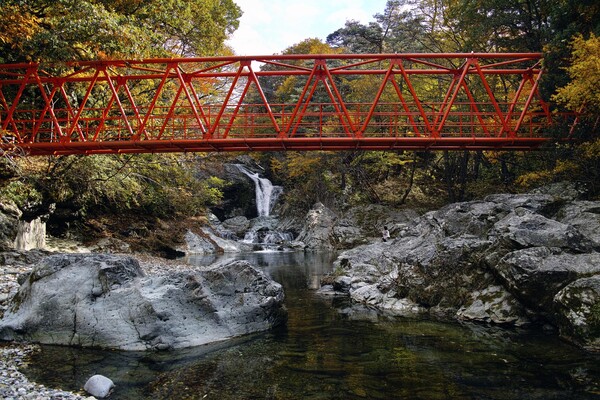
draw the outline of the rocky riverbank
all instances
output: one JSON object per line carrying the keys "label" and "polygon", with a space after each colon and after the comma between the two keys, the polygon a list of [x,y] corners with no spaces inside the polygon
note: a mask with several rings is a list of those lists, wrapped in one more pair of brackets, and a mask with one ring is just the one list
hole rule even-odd
{"label": "rocky riverbank", "polygon": [[35,345],[20,345],[12,343],[10,344],[0,344],[0,398],[8,400],[94,400],[94,397],[82,395],[57,389],[52,389],[29,381],[19,370],[22,367],[26,364],[27,357],[33,352],[38,351],[39,347]]}
{"label": "rocky riverbank", "polygon": [[[388,241],[379,240],[342,252],[335,263],[336,273],[328,280],[332,285],[323,289],[346,293],[356,302],[398,315],[422,315],[512,326],[538,324],[556,328],[562,337],[592,351],[600,351],[600,225],[600,202],[577,200],[578,193],[572,186],[564,185],[532,193],[516,195],[502,194],[489,196],[482,200],[452,204],[410,220],[386,221],[393,238]],[[331,233],[336,233],[336,221],[331,222],[326,229]],[[330,244],[336,238],[329,234]],[[319,230],[321,237],[324,229],[321,225]]]}
{"label": "rocky riverbank", "polygon": [[[34,352],[39,351],[39,346],[34,344],[23,344],[12,342],[0,343],[0,398],[4,399],[25,400],[91,400],[95,398],[80,394],[46,387],[30,381],[19,371],[27,362],[28,356]],[[0,260],[2,264],[0,271],[0,316],[4,314],[8,304],[8,300],[16,294],[19,287],[18,277],[30,273],[33,264],[49,254],[48,252],[37,250],[23,252],[13,251],[0,253]],[[176,270],[182,271],[189,269],[189,265],[167,260],[145,256],[140,256],[140,265],[147,274],[156,275],[163,275]]]}
{"label": "rocky riverbank", "polygon": [[[88,397],[55,389],[50,389],[28,381],[26,377],[19,372],[19,368],[25,363],[29,354],[40,349],[34,344],[21,344],[13,342],[0,343],[0,398],[27,399],[88,399]],[[20,287],[19,282],[29,275],[36,266],[49,256],[50,252],[35,250],[25,252],[13,251],[0,253],[0,259],[3,264],[0,277],[0,314],[4,314],[9,306],[9,301],[18,291]],[[145,256],[139,256],[139,263],[140,273],[147,279],[159,281],[173,275],[182,275],[212,270],[212,267],[195,267],[175,261]],[[234,321],[240,318],[244,319],[238,330],[235,323],[227,325],[227,335],[238,333],[242,334],[258,328],[257,319],[258,311],[254,310],[252,318],[245,319],[240,310],[230,319],[221,311],[221,322]],[[123,259],[117,256],[87,255],[78,254],[70,257],[90,257],[94,259],[99,257],[106,261]],[[261,279],[261,276],[254,276],[257,285],[264,286],[262,292],[270,298],[271,293],[267,287],[269,282]],[[251,302],[253,295],[250,290],[242,291],[232,289],[231,293],[242,293],[246,302]],[[267,311],[274,307],[278,309],[276,300],[272,299],[258,307]],[[230,292],[226,285],[221,285],[216,291]],[[63,264],[67,261],[64,255],[57,255]],[[111,326],[110,331],[120,331],[115,326]],[[82,285],[70,285],[81,289]],[[245,282],[240,277],[239,282]],[[195,289],[200,289],[196,284]],[[106,256],[111,260],[105,260]],[[248,325],[254,322],[253,326]]]}

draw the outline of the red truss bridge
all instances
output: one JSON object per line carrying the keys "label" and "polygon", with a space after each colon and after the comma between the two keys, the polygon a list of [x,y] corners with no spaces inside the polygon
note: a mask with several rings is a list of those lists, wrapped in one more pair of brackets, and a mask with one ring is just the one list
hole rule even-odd
{"label": "red truss bridge", "polygon": [[474,150],[531,150],[550,140],[544,133],[545,128],[566,118],[563,114],[552,113],[548,104],[540,98],[538,87],[543,72],[540,53],[512,53],[418,54],[372,54],[288,55],[167,59],[95,61],[45,65],[33,63],[0,65],[0,149],[18,148],[30,155],[174,152],[317,150],[469,149]]}

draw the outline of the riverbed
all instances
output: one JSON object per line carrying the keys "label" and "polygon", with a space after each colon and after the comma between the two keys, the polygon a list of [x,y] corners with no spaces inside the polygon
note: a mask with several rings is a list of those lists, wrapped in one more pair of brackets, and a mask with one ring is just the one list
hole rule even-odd
{"label": "riverbed", "polygon": [[[118,385],[111,399],[539,399],[600,399],[600,356],[587,353],[561,341],[554,332],[539,330],[510,330],[474,324],[444,323],[423,319],[396,318],[350,304],[347,298],[322,295],[317,292],[321,277],[331,269],[331,254],[284,252],[258,252],[234,257],[250,260],[284,286],[289,317],[287,326],[272,331],[191,349],[160,353],[139,353],[77,349],[44,345],[23,371],[30,380],[51,387],[79,391],[89,376],[98,373],[111,378]],[[216,257],[194,257],[187,260],[191,264],[203,265],[224,259]]]}

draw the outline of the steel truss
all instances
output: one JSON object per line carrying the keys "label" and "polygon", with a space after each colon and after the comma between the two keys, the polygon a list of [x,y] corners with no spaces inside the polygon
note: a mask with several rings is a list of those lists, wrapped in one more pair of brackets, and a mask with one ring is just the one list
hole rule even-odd
{"label": "steel truss", "polygon": [[542,132],[557,116],[540,97],[538,88],[542,71],[540,53],[480,54],[455,54],[289,55],[73,62],[60,65],[20,64],[0,65],[0,149],[17,147],[31,155],[173,152],[316,150],[466,149],[481,150],[531,150],[549,140]]}

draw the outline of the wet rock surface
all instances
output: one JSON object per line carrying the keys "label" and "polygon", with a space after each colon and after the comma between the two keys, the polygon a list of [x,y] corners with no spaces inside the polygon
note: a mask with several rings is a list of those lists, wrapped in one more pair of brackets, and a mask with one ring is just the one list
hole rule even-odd
{"label": "wet rock surface", "polygon": [[285,321],[286,314],[282,304],[284,297],[282,287],[245,261],[236,261],[199,270],[183,270],[156,275],[146,275],[136,260],[130,257],[101,254],[58,254],[42,259],[25,278],[18,292],[11,300],[0,323],[0,338],[7,340],[23,340],[42,343],[131,350],[161,350],[194,346],[268,329]]}
{"label": "wet rock surface", "polygon": [[588,349],[599,350],[600,298],[597,283],[600,278],[600,256],[598,242],[600,202],[576,200],[576,189],[571,190],[564,196],[554,196],[559,189],[517,195],[503,194],[488,196],[482,200],[452,204],[412,219],[384,220],[388,226],[397,227],[393,232],[391,241],[384,242],[379,240],[342,252],[335,262],[335,278],[327,280],[338,293],[347,293],[355,302],[399,315],[417,315],[425,313],[438,317],[514,326],[520,326],[532,323],[551,324],[558,328],[562,336]]}

